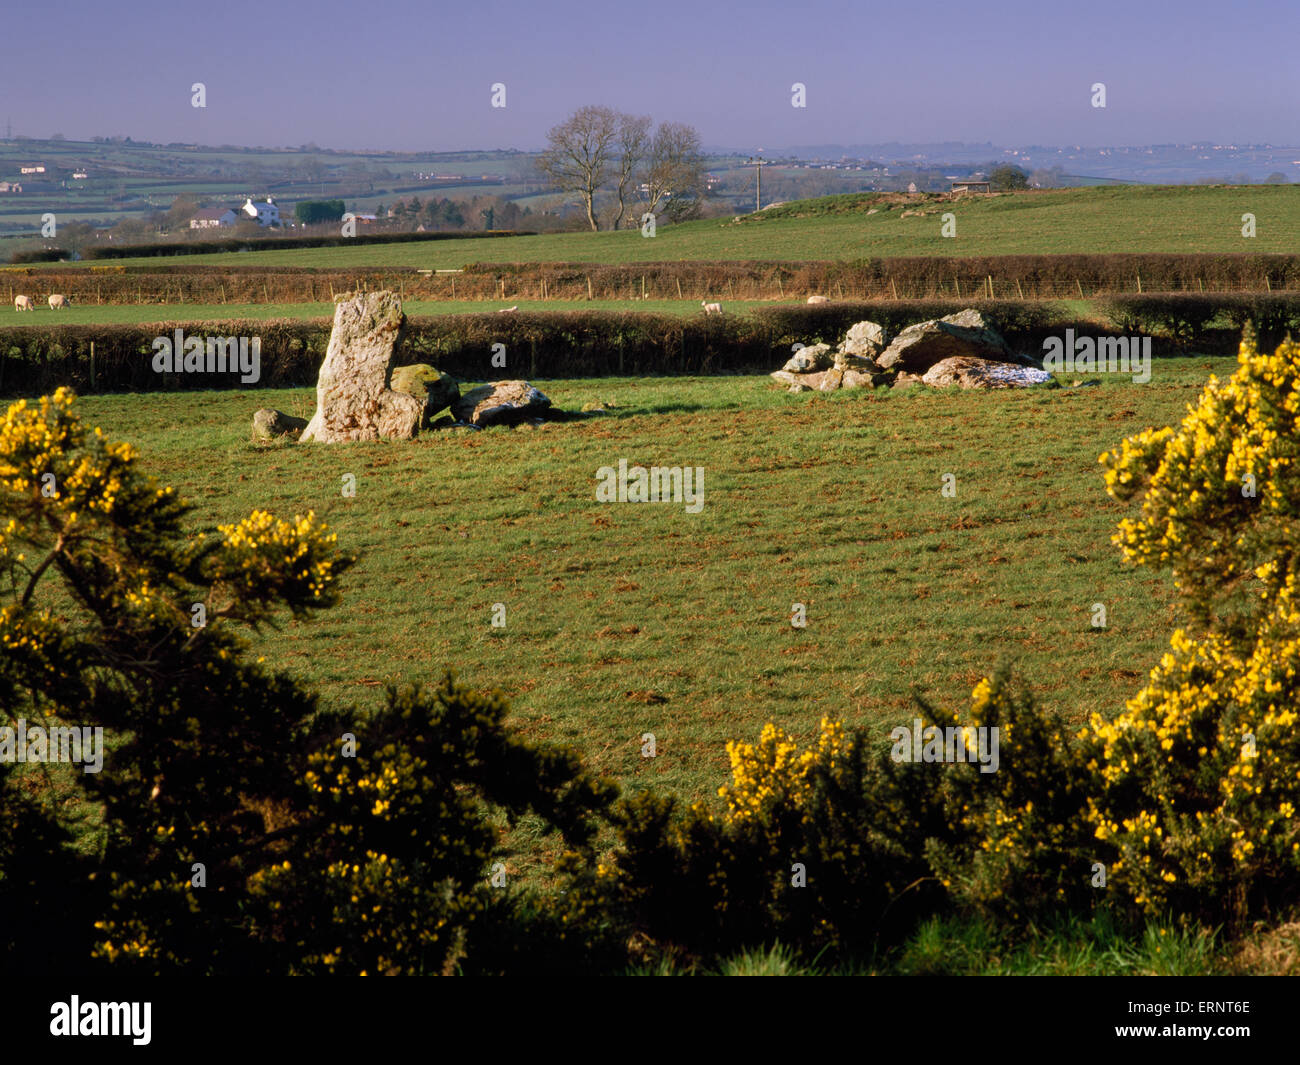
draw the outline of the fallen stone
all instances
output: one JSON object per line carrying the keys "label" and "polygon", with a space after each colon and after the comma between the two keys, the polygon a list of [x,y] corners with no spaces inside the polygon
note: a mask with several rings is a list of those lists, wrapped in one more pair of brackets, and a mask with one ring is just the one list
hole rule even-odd
{"label": "fallen stone", "polygon": [[829,369],[833,363],[833,356],[831,347],[827,344],[818,344],[804,347],[794,353],[783,367],[783,371],[791,373],[809,373]]}
{"label": "fallen stone", "polygon": [[843,372],[841,387],[847,389],[863,387],[874,388],[886,375],[878,373],[867,373],[856,370],[847,370]]}
{"label": "fallen stone", "polygon": [[427,425],[437,413],[448,407],[459,398],[459,387],[453,378],[426,364],[414,364],[395,368],[392,372],[390,387],[395,391],[407,393],[423,403],[423,424]]}
{"label": "fallen stone", "polygon": [[1037,359],[1014,352],[993,326],[976,310],[968,309],[940,319],[923,322],[905,328],[875,361],[883,369],[893,368],[915,374],[923,374],[936,364],[949,358],[963,357],[1035,367],[1041,367]]}
{"label": "fallen stone", "polygon": [[834,356],[833,363],[833,368],[844,370],[855,370],[859,372],[873,373],[879,372],[879,368],[872,357],[856,355],[843,351],[837,351]]}
{"label": "fallen stone", "polygon": [[831,391],[839,389],[842,384],[845,373],[842,369],[831,368],[818,375],[821,379],[817,387],[821,391]]}
{"label": "fallen stone", "polygon": [[870,321],[861,321],[850,327],[840,350],[850,355],[874,357],[886,348],[889,342],[886,330],[878,324]]}
{"label": "fallen stone", "polygon": [[496,382],[473,389],[461,396],[451,407],[451,412],[458,420],[471,423],[481,427],[491,425],[513,425],[547,411],[551,405],[550,399],[534,387],[521,380]]}
{"label": "fallen stone", "polygon": [[285,437],[297,437],[308,424],[307,420],[289,415],[275,409],[263,408],[255,412],[252,421],[252,434],[255,441],[268,442]]}
{"label": "fallen stone", "polygon": [[966,389],[992,389],[1016,387],[1027,387],[1055,383],[1052,375],[1044,370],[997,361],[959,356],[946,359],[931,367],[922,378],[923,383],[932,387],[943,387],[956,384]]}
{"label": "fallen stone", "polygon": [[410,394],[389,388],[391,360],[406,321],[397,296],[390,291],[352,294],[336,303],[333,327],[325,358],[318,376],[316,411],[299,440],[327,443],[415,437],[420,425],[424,405]]}

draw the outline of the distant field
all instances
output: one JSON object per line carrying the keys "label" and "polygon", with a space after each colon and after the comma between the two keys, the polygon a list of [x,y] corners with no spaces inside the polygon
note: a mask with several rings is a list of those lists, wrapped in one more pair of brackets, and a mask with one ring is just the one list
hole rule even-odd
{"label": "distant field", "polygon": [[[501,687],[513,698],[518,719],[533,738],[577,744],[594,769],[710,801],[727,777],[726,739],[754,739],[768,719],[807,739],[823,713],[862,725],[894,725],[910,717],[914,684],[950,707],[965,708],[977,679],[1002,664],[1014,665],[1049,705],[1079,724],[1094,710],[1110,716],[1138,689],[1178,621],[1167,576],[1124,567],[1109,537],[1126,508],[1106,497],[1096,456],[1136,430],[1177,420],[1211,373],[1229,374],[1232,359],[1162,360],[1147,386],[1119,377],[1093,389],[1047,392],[788,395],[762,377],[538,382],[561,408],[612,401],[615,416],[526,430],[431,434],[412,442],[258,449],[248,442],[250,415],[261,405],[309,415],[314,391],[87,396],[79,404],[90,422],[140,447],[143,466],[195,504],[194,526],[210,530],[262,506],[284,516],[314,508],[338,532],[341,547],[363,553],[337,610],[266,635],[257,651],[321,688],[326,705],[376,706],[386,682],[432,681],[450,664],[474,687]],[[703,466],[705,504],[697,515],[678,505],[601,505],[594,500],[595,470],[623,459],[633,464]],[[639,758],[639,736],[648,730],[658,737],[659,758]],[[1091,604],[1106,603],[1109,628],[1090,628]],[[808,628],[790,626],[791,603],[807,604]],[[944,473],[957,475],[957,499],[939,494]],[[506,629],[489,625],[495,602],[507,605]],[[356,474],[356,497],[340,496],[344,473]]]}
{"label": "distant field", "polygon": [[[801,202],[798,208],[735,220],[708,220],[658,228],[655,238],[643,238],[639,231],[555,234],[501,239],[488,248],[476,241],[232,253],[184,257],[186,263],[337,267],[409,265],[424,268],[458,268],[475,261],[512,262],[578,261],[615,263],[675,260],[852,260],[880,256],[1152,252],[1293,252],[1300,244],[1300,186],[1265,185],[1240,187],[1164,186],[1104,187],[1040,191],[927,205],[928,214],[904,218],[899,208],[870,215],[847,207],[863,197],[849,196]],[[941,211],[952,211],[956,215],[957,237],[941,237]],[[1257,237],[1243,239],[1241,215],[1248,212],[1256,215]],[[158,264],[157,259],[123,259],[118,264]]]}

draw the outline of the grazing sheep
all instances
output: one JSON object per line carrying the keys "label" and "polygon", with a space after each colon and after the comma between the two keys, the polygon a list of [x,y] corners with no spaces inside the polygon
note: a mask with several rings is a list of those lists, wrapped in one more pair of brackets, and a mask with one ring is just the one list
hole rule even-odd
{"label": "grazing sheep", "polygon": [[51,310],[62,307],[67,308],[71,303],[71,298],[61,294],[51,294],[48,299],[49,306]]}
{"label": "grazing sheep", "polygon": [[702,302],[702,306],[706,315],[722,314],[722,308],[720,303],[716,303]]}
{"label": "grazing sheep", "polygon": [[829,302],[828,296],[814,295],[807,298],[807,305],[817,304],[821,304]]}
{"label": "grazing sheep", "polygon": [[508,308],[498,309],[498,313],[512,313],[518,310],[517,304]]}
{"label": "grazing sheep", "polygon": [[33,302],[29,296],[23,295],[17,295],[14,299],[15,311],[29,310],[28,311],[34,310]]}

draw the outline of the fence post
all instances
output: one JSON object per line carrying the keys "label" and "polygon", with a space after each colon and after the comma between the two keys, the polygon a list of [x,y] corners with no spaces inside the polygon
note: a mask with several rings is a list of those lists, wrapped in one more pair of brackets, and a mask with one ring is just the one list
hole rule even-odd
{"label": "fence post", "polygon": [[[1084,298],[1083,293],[1081,286],[1081,283],[1077,277],[1076,280],[1076,284],[1078,292],[1080,299]],[[1139,278],[1139,293],[1140,291],[1140,275]]]}
{"label": "fence post", "polygon": [[592,283],[589,274],[586,278],[587,286],[587,297],[588,301],[591,301],[593,297],[592,294]]}
{"label": "fence post", "polygon": [[675,278],[678,297],[679,300],[683,299],[682,291],[681,286],[680,277]]}
{"label": "fence post", "polygon": [[894,299],[897,300],[898,296],[896,286],[894,280],[891,275],[890,280],[890,284]]}
{"label": "fence post", "polygon": [[1023,300],[1023,291],[1022,291],[1019,279],[1017,277],[1016,282],[1018,297]]}
{"label": "fence post", "polygon": [[1140,272],[1136,273],[1137,289],[1138,294],[1142,294],[1142,288],[1141,283]]}
{"label": "fence post", "polygon": [[90,343],[90,356],[89,360],[90,380],[92,392],[96,389],[95,351],[95,345],[93,339]]}
{"label": "fence post", "polygon": [[1267,273],[1264,277],[1267,292],[1271,293],[1271,284],[1267,275]]}
{"label": "fence post", "polygon": [[[958,277],[954,276],[954,283],[958,300],[961,296],[959,281]],[[892,284],[892,278],[891,281]]]}

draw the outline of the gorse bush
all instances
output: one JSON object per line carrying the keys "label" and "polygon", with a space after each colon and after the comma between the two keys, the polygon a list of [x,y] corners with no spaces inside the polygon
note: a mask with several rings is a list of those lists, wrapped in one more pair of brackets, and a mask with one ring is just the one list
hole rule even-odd
{"label": "gorse bush", "polygon": [[1191,624],[1173,633],[1171,646],[1147,684],[1115,721],[1093,720],[1087,739],[1098,787],[1090,805],[1097,836],[1117,848],[1116,879],[1144,908],[1175,907],[1181,912],[1243,917],[1292,905],[1300,894],[1300,736],[1296,709],[1300,704],[1300,591],[1297,587],[1300,534],[1300,344],[1284,343],[1270,355],[1259,352],[1250,333],[1242,341],[1237,372],[1227,381],[1212,380],[1178,427],[1146,431],[1103,456],[1108,491],[1120,500],[1141,499],[1140,514],[1121,523],[1116,539],[1130,563],[1171,568]]}
{"label": "gorse bush", "polygon": [[[4,726],[101,728],[108,748],[98,773],[63,763],[0,764],[0,889],[13,914],[33,914],[43,938],[36,965],[100,964],[145,972],[345,973],[438,972],[493,963],[475,947],[511,938],[494,925],[514,927],[515,911],[489,877],[489,859],[506,862],[497,823],[531,812],[581,855],[613,790],[584,772],[572,752],[532,746],[507,728],[503,700],[469,692],[447,677],[435,691],[392,691],[378,713],[318,712],[314,695],[251,657],[239,630],[273,623],[285,613],[304,618],[339,601],[338,579],[354,562],[311,514],[283,521],[261,510],[206,537],[184,531],[185,505],[138,470],[133,449],[81,424],[71,392],[60,390],[36,403],[16,402],[0,424],[0,703]],[[21,930],[6,935],[12,949],[37,937]],[[76,903],[59,915],[49,905],[68,900],[74,884]]]}

